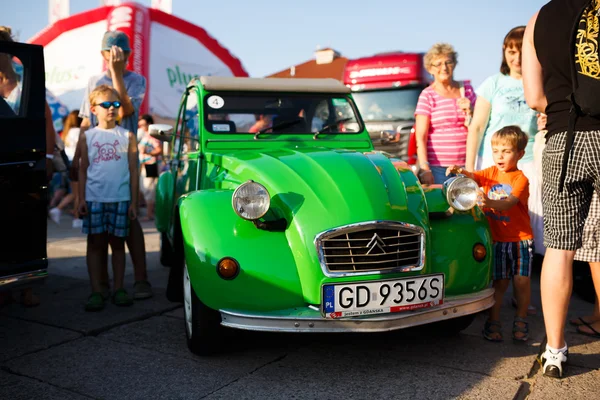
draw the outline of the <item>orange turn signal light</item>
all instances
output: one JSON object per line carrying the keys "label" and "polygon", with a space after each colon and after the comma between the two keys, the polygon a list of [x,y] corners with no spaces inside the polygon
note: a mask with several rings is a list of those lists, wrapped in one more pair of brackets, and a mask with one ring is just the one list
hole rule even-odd
{"label": "orange turn signal light", "polygon": [[483,261],[486,257],[487,253],[486,247],[482,244],[480,243],[476,243],[473,248],[473,256],[475,260],[479,262]]}
{"label": "orange turn signal light", "polygon": [[233,279],[239,274],[240,268],[239,264],[234,258],[228,257],[223,257],[217,264],[217,272],[220,277],[224,279],[229,280]]}

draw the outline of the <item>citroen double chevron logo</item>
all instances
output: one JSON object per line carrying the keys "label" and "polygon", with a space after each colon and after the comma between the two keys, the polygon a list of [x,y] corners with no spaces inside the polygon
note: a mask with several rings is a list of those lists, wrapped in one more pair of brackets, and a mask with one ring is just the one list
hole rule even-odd
{"label": "citroen double chevron logo", "polygon": [[367,254],[375,253],[373,254],[385,254],[386,252],[384,248],[385,244],[383,240],[375,233],[367,245],[368,249]]}

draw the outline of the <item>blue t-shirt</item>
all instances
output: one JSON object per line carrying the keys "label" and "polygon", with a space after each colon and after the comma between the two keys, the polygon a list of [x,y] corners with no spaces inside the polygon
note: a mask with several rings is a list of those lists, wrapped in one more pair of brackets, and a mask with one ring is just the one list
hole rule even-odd
{"label": "blue t-shirt", "polygon": [[[137,132],[138,124],[138,118],[140,107],[146,91],[146,80],[142,75],[129,71],[125,71],[123,78],[127,93],[130,98],[134,108],[134,113],[126,117],[122,121],[118,121],[120,126],[131,132]],[[114,87],[112,80],[106,73],[101,75],[95,76],[89,79],[80,110],[79,117],[90,119],[91,127],[97,126],[98,122],[95,115],[91,113],[89,99],[89,94],[97,87],[104,84],[109,86]]]}
{"label": "blue t-shirt", "polygon": [[537,130],[537,113],[528,107],[525,100],[522,80],[518,80],[506,75],[499,73],[486,79],[476,91],[477,96],[486,99],[491,105],[490,116],[478,154],[481,159],[483,167],[493,165],[491,141],[491,137],[493,133],[506,126],[511,125],[517,125],[528,135],[529,139],[522,162],[533,162],[533,147]]}

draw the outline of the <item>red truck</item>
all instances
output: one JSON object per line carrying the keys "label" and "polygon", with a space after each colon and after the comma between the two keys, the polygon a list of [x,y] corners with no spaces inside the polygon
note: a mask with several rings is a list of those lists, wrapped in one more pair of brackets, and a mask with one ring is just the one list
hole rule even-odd
{"label": "red truck", "polygon": [[372,139],[375,148],[389,153],[401,159],[409,162],[409,139],[414,123],[414,112],[420,92],[431,83],[430,76],[424,68],[423,63],[423,53],[390,52],[377,54],[373,56],[350,60],[346,64],[344,72],[344,84],[352,89],[353,96]]}

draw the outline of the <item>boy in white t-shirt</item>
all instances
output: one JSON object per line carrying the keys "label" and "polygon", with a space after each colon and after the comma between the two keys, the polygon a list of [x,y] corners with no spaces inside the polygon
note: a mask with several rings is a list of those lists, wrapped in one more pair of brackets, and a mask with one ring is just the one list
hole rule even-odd
{"label": "boy in white t-shirt", "polygon": [[90,93],[90,110],[98,120],[98,125],[84,132],[78,141],[81,148],[81,163],[79,173],[80,198],[86,200],[79,203],[79,212],[83,219],[83,233],[88,235],[86,255],[92,290],[85,306],[86,311],[98,311],[104,308],[101,280],[102,260],[106,258],[109,244],[112,250],[112,256],[114,287],[113,302],[119,306],[128,306],[132,304],[132,299],[123,287],[125,267],[125,239],[129,233],[129,220],[134,220],[137,216],[136,208],[138,189],[138,164],[137,143],[135,134],[115,124],[118,110],[121,105],[117,91],[110,86],[100,85]]}

